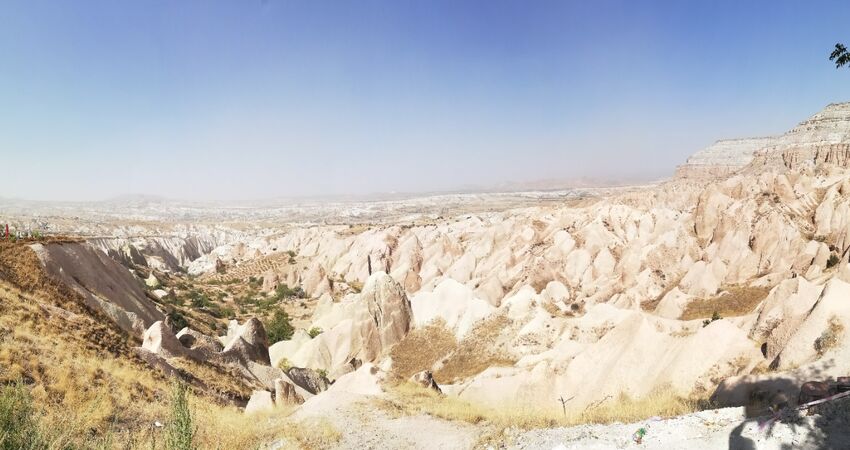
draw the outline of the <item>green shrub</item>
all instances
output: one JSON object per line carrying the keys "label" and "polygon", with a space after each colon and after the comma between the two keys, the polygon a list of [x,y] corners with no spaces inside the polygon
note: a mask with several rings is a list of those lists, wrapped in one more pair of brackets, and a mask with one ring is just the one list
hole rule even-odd
{"label": "green shrub", "polygon": [[309,331],[308,333],[311,338],[314,338],[323,332],[323,330],[319,327],[312,327]]}
{"label": "green shrub", "polygon": [[282,300],[294,298],[305,298],[306,294],[303,289],[299,286],[294,288],[290,288],[287,284],[281,283],[276,289],[274,297],[277,300]]}
{"label": "green shrub", "polygon": [[189,294],[191,305],[196,308],[208,307],[212,304],[211,300],[203,293],[196,290],[192,290]]}
{"label": "green shrub", "polygon": [[165,441],[166,449],[171,450],[191,450],[195,448],[193,441],[196,432],[188,402],[187,387],[183,382],[175,382],[173,386],[170,418],[165,431]]}
{"label": "green shrub", "polygon": [[253,276],[249,276],[248,283],[251,288],[256,289],[260,288],[262,285],[264,280],[263,276],[258,278]]}
{"label": "green shrub", "polygon": [[176,310],[172,310],[172,311],[168,313],[167,317],[173,329],[178,331],[184,328],[189,326],[188,321],[182,313]]}
{"label": "green shrub", "polygon": [[35,412],[30,394],[21,380],[11,384],[0,387],[0,450],[36,449],[45,447],[41,442],[38,424],[35,418]]}
{"label": "green shrub", "polygon": [[274,313],[271,319],[264,324],[267,334],[269,340],[269,344],[273,344],[280,341],[292,339],[291,338],[294,332],[294,329],[290,322],[290,319],[287,313],[282,309],[277,309]]}

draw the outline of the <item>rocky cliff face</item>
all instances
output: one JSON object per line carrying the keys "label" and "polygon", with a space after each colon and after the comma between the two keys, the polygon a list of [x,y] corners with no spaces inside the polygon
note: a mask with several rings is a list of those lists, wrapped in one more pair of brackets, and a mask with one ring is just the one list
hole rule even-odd
{"label": "rocky cliff face", "polygon": [[677,168],[676,177],[699,179],[725,177],[745,168],[749,172],[780,169],[797,169],[816,166],[824,163],[844,167],[850,165],[850,103],[832,103],[816,114],[780,136],[761,138],[722,140],[692,155],[685,164]]}
{"label": "rocky cliff face", "polygon": [[755,152],[761,149],[772,145],[775,137],[761,137],[757,138],[732,139],[720,140],[691,156],[684,165],[677,167],[676,176],[682,178],[714,178],[729,175],[750,163],[753,159]]}
{"label": "rocky cliff face", "polygon": [[798,125],[778,138],[770,145],[758,150],[748,170],[755,171],[770,169],[799,169],[818,166],[825,163],[846,168],[850,162],[850,103],[836,103],[829,105],[823,110]]}

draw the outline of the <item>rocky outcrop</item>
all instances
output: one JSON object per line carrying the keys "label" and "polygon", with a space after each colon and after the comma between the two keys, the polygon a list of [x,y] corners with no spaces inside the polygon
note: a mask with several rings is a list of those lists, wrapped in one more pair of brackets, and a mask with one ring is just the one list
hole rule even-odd
{"label": "rocky outcrop", "polygon": [[[242,236],[232,231],[227,232],[212,230],[203,226],[198,226],[183,230],[176,230],[173,236],[148,236],[129,238],[116,237],[112,238],[93,238],[88,241],[91,245],[107,254],[114,259],[127,266],[147,267],[166,272],[175,272],[183,270],[193,261],[209,253],[214,249]],[[131,230],[135,234],[141,230]]]}
{"label": "rocky outcrop", "polygon": [[748,164],[753,160],[755,152],[771,145],[775,138],[771,137],[761,137],[757,138],[733,139],[720,140],[689,157],[685,164],[676,169],[676,178],[716,178],[730,175]]}
{"label": "rocky outcrop", "polygon": [[[401,340],[407,333],[411,327],[412,317],[411,305],[405,292],[399,283],[385,273],[379,272],[369,278],[360,297],[366,308],[361,310],[359,323],[364,344],[359,356],[360,360],[373,361],[385,351]],[[362,312],[368,313],[364,318]]]}
{"label": "rocky outcrop", "polygon": [[275,382],[275,406],[294,406],[302,404],[305,400],[297,391],[294,385],[282,379],[277,379]]}
{"label": "rocky outcrop", "polygon": [[225,346],[221,357],[229,359],[245,360],[267,365],[271,365],[269,354],[268,343],[268,339],[262,323],[256,318],[251,318],[241,325],[235,321],[231,321],[228,330],[228,334],[222,339]]}
{"label": "rocky outcrop", "polygon": [[208,355],[212,355],[223,351],[223,346],[220,341],[214,338],[195,331],[188,328],[185,328],[177,333],[176,337],[185,348],[201,352]]}
{"label": "rocky outcrop", "polygon": [[83,296],[85,303],[90,307],[103,313],[125,331],[133,335],[140,335],[156,321],[163,320],[164,316],[146,296],[141,283],[126,268],[103,253],[86,243],[49,243],[45,244],[33,244],[32,248],[38,256],[46,271],[51,277],[65,284]]}
{"label": "rocky outcrop", "polygon": [[351,294],[338,303],[328,303],[325,307],[324,319],[318,322],[322,328],[328,330],[312,339],[308,340],[299,346],[276,346],[275,355],[278,361],[285,358],[296,366],[323,369],[333,377],[340,376],[356,368],[351,361],[373,362],[385,355],[390,348],[404,338],[412,325],[412,314],[410,302],[400,284],[384,272],[375,272],[368,280],[360,294]]}
{"label": "rocky outcrop", "polygon": [[168,326],[162,321],[156,321],[144,334],[142,344],[142,348],[149,351],[154,354],[161,355],[167,358],[178,356],[183,356],[187,354],[186,349],[181,343]]}
{"label": "rocky outcrop", "polygon": [[245,408],[245,413],[249,414],[266,412],[270,412],[274,410],[275,404],[271,392],[263,390],[254,390]]}
{"label": "rocky outcrop", "polygon": [[434,379],[431,371],[426,370],[417,373],[412,376],[410,380],[411,381],[423,387],[434,390],[439,393],[442,393],[442,391]]}
{"label": "rocky outcrop", "polygon": [[293,367],[286,370],[286,373],[292,381],[294,383],[304,389],[313,394],[317,394],[324,391],[329,387],[330,383],[328,379],[314,370],[306,368],[301,368]]}
{"label": "rocky outcrop", "polygon": [[269,292],[274,290],[278,287],[279,283],[279,279],[277,274],[273,271],[269,270],[264,273],[263,277],[262,292]]}
{"label": "rocky outcrop", "polygon": [[152,271],[150,275],[145,281],[146,286],[153,289],[157,288],[160,286],[160,282],[156,277]]}
{"label": "rocky outcrop", "polygon": [[822,164],[828,164],[846,167],[850,159],[850,103],[837,103],[829,105],[824,109],[777,138],[773,143],[759,150],[750,166],[751,172],[768,169],[779,170],[787,169],[798,170],[808,167],[815,167]]}
{"label": "rocky outcrop", "polygon": [[141,348],[163,358],[186,357],[202,362],[218,357],[222,349],[221,344],[214,339],[192,330],[184,329],[175,335],[169,326],[162,321],[156,321],[144,334]]}

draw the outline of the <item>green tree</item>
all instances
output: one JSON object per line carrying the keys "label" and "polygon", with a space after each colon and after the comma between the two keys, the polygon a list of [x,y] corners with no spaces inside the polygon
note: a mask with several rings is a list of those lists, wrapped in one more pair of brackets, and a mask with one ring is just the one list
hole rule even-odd
{"label": "green tree", "polygon": [[840,43],[836,43],[835,47],[833,51],[830,55],[829,60],[835,62],[836,68],[840,68],[850,63],[850,53],[844,45]]}
{"label": "green tree", "polygon": [[287,313],[282,309],[277,309],[270,320],[265,323],[266,332],[269,340],[269,344],[273,344],[277,342],[290,339],[294,333],[294,329],[290,322],[290,319]]}

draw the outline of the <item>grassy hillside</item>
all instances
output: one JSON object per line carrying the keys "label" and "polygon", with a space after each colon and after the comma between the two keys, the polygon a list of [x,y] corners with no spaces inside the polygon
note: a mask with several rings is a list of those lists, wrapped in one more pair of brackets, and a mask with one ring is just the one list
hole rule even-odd
{"label": "grassy hillside", "polygon": [[[26,245],[0,242],[0,449],[25,448],[190,448],[176,444],[187,439],[169,439],[175,432],[190,433],[191,448],[253,448],[299,431],[285,421],[286,410],[269,417],[245,416],[240,409],[223,401],[221,391],[234,390],[229,396],[247,396],[251,391],[219,368],[188,362],[182,366],[182,380],[170,380],[137,357],[133,348],[139,345],[138,337],[128,336],[98,313],[85,307],[77,294],[44,274],[36,256]],[[184,396],[191,426],[176,419],[181,404],[178,386],[189,386]]]}

